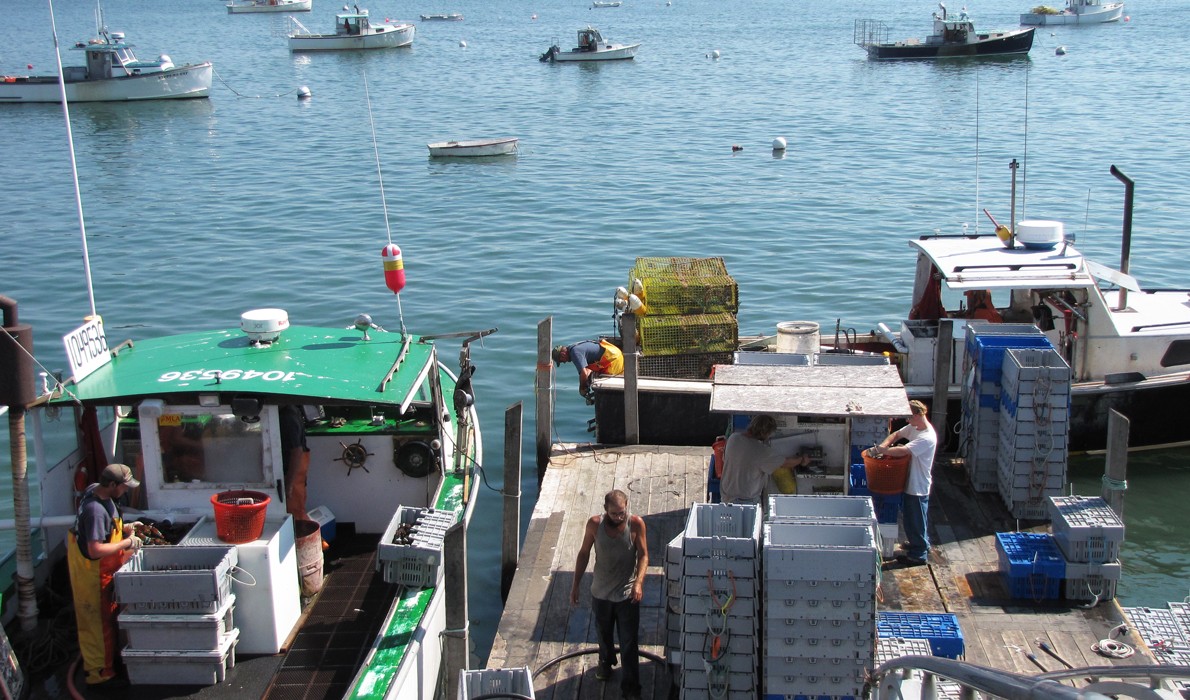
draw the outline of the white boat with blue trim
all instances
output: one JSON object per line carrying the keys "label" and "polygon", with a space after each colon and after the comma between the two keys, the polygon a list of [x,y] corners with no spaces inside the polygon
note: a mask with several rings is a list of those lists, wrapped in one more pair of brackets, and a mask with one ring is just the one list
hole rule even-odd
{"label": "white boat with blue trim", "polygon": [[291,51],[296,52],[328,50],[351,50],[397,48],[411,45],[415,35],[414,24],[389,20],[382,23],[372,22],[367,9],[360,10],[357,5],[354,12],[343,12],[336,15],[335,34],[317,34],[310,31],[295,18],[288,18],[298,30],[288,36],[288,44]]}

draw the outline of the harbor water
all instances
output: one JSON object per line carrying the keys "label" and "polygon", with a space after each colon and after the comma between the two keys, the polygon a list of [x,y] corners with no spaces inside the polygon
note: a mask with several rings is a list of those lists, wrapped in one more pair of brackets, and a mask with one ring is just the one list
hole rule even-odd
{"label": "harbor water", "polygon": [[[532,425],[536,324],[552,315],[556,343],[610,333],[613,294],[638,256],[722,256],[739,285],[741,334],[771,333],[791,317],[819,322],[824,341],[841,328],[865,331],[906,313],[915,266],[907,240],[930,232],[993,231],[980,209],[1010,219],[1010,160],[1019,161],[1016,218],[1060,219],[1089,257],[1114,267],[1119,263],[1124,187],[1108,173],[1113,164],[1137,182],[1130,272],[1149,288],[1190,287],[1183,260],[1190,258],[1190,125],[1184,118],[1190,6],[1153,0],[1129,0],[1123,23],[1039,29],[1030,56],[983,60],[872,63],[852,41],[855,19],[883,19],[896,39],[928,35],[935,3],[628,0],[619,8],[595,8],[582,0],[457,0],[451,4],[361,3],[379,21],[447,11],[465,14],[464,22],[419,22],[412,48],[360,53],[290,54],[283,15],[228,15],[221,0],[104,0],[105,20],[147,58],[167,52],[177,64],[213,60],[217,79],[209,101],[73,105],[71,116],[95,296],[110,342],[235,324],[248,308],[284,307],[295,324],[344,325],[364,311],[383,326],[428,334],[500,327],[473,350],[475,392],[485,433],[485,484],[470,537],[471,612],[478,656],[485,659],[498,622],[503,413],[524,401],[525,521],[536,493]],[[35,353],[49,371],[66,367],[60,337],[90,313],[63,114],[57,105],[0,105],[0,292],[20,302],[20,320],[35,327]],[[1190,486],[1190,452],[1169,450],[1134,455],[1130,466],[1121,604],[1161,606],[1188,594],[1185,523],[1176,515]],[[9,2],[0,31],[0,74],[53,73],[56,60],[45,1]],[[550,65],[536,60],[554,42],[566,48],[588,23],[612,41],[643,44],[634,62]],[[520,155],[483,162],[429,160],[428,142],[495,136],[519,136]],[[556,441],[583,442],[590,410],[577,394],[574,371],[558,373]],[[55,17],[65,65],[82,61],[69,47],[95,34],[94,2],[58,0]],[[980,30],[1013,27],[1033,1],[986,0],[966,6]],[[385,216],[409,277],[399,303],[384,287],[380,251],[389,238]],[[1078,493],[1098,493],[1103,458],[1085,457],[1072,466]],[[299,20],[313,31],[331,31],[336,5],[319,0]],[[775,137],[787,139],[787,151],[771,151]]]}

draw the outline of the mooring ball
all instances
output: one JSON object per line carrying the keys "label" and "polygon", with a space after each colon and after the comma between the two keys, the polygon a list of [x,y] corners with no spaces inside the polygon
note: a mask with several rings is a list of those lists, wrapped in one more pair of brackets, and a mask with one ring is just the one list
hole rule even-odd
{"label": "mooring ball", "polygon": [[772,146],[773,150],[785,150],[787,145],[785,137],[776,137],[773,141]]}

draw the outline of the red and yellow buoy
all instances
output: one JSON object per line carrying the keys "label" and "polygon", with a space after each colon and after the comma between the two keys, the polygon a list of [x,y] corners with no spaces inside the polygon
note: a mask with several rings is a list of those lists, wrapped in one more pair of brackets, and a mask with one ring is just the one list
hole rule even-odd
{"label": "red and yellow buoy", "polygon": [[382,255],[386,286],[396,294],[400,293],[406,284],[406,277],[401,250],[397,245],[390,243],[383,248]]}

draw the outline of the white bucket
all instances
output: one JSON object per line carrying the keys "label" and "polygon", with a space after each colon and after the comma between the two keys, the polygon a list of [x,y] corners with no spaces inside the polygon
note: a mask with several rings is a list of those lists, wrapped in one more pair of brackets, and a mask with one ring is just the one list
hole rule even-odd
{"label": "white bucket", "polygon": [[806,321],[789,321],[777,323],[777,344],[776,351],[780,353],[795,353],[809,355],[820,351],[820,328],[818,322]]}

